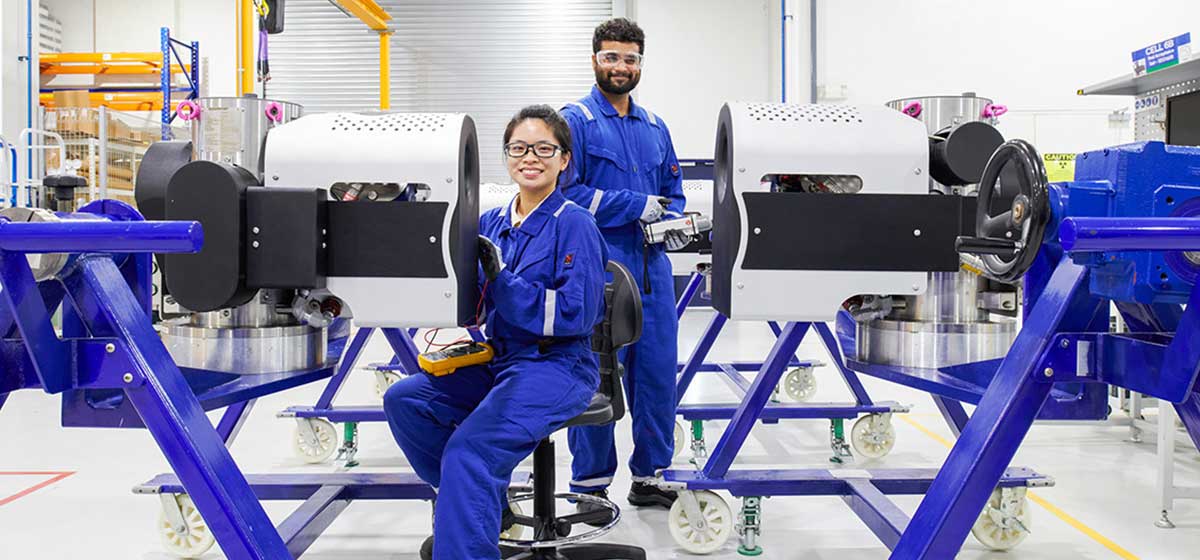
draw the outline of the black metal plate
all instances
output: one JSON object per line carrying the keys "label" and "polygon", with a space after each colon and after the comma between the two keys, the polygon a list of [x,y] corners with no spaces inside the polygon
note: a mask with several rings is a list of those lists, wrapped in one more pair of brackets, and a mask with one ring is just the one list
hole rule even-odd
{"label": "black metal plate", "polygon": [[847,195],[799,193],[744,193],[749,235],[742,268],[750,270],[928,271],[934,272],[959,270],[959,256],[955,250],[955,238],[960,235],[969,235],[974,229],[974,198],[940,195],[859,194]]}
{"label": "black metal plate", "polygon": [[253,288],[315,289],[325,287],[326,253],[324,231],[326,227],[326,194],[324,190],[314,188],[250,187],[246,195],[247,237],[244,247],[247,265],[246,284]]}
{"label": "black metal plate", "polygon": [[241,305],[249,301],[255,292],[244,285],[245,267],[242,245],[245,235],[245,190],[256,182],[254,176],[239,167],[207,161],[195,161],[184,166],[172,176],[168,185],[165,215],[166,220],[193,220],[201,223],[204,235],[203,247],[198,254],[166,254],[163,269],[168,290],[181,306],[191,311],[208,311]]}
{"label": "black metal plate", "polygon": [[328,238],[327,275],[337,277],[374,277],[447,278],[448,274],[442,252],[442,227],[449,204],[442,202],[410,202],[395,201],[391,202],[328,202]]}

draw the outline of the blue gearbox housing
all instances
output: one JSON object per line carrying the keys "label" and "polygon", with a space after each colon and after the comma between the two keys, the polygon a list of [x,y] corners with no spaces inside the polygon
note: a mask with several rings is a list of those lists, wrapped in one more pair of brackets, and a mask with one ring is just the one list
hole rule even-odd
{"label": "blue gearbox housing", "polygon": [[[1050,186],[1057,196],[1056,215],[1070,217],[1200,217],[1200,148],[1169,145],[1159,142],[1141,142],[1112,147],[1080,154],[1076,159],[1075,180]],[[1186,253],[1179,251],[1122,251],[1118,252],[1078,253],[1071,255],[1076,262],[1092,268],[1089,289],[1095,295],[1114,300],[1142,303],[1186,303],[1192,287],[1200,273],[1200,253]]]}

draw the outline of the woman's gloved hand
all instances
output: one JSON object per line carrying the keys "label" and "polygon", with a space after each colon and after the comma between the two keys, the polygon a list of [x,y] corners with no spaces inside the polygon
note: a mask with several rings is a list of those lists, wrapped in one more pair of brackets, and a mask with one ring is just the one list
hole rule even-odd
{"label": "woman's gloved hand", "polygon": [[664,245],[667,251],[677,251],[687,246],[692,241],[691,237],[678,230],[670,230],[665,233],[664,240]]}
{"label": "woman's gloved hand", "polygon": [[489,281],[494,281],[505,266],[501,249],[497,246],[489,239],[481,235],[478,238],[478,258],[485,275]]}
{"label": "woman's gloved hand", "polygon": [[671,200],[667,198],[648,194],[646,204],[640,217],[640,221],[647,224],[659,221],[668,210]]}

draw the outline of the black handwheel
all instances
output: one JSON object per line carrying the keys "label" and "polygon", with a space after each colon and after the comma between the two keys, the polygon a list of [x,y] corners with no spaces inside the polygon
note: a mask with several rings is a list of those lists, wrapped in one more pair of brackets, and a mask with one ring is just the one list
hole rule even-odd
{"label": "black handwheel", "polygon": [[[987,277],[1003,282],[1015,282],[1032,266],[1043,240],[1045,229],[1050,217],[1048,181],[1042,158],[1031,144],[1022,140],[1011,140],[1000,146],[989,159],[979,184],[977,204],[975,237],[959,237],[956,241],[956,250],[961,253],[973,254],[981,257]],[[1002,170],[1010,163],[1014,166],[1017,191],[1009,210],[994,216],[990,214],[995,201],[1004,199],[1007,193],[1002,193],[998,181]]]}

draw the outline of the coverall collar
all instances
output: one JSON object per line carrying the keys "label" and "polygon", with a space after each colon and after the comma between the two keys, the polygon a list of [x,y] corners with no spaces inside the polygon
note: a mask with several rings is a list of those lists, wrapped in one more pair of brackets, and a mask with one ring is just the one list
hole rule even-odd
{"label": "coverall collar", "polygon": [[535,236],[539,233],[546,223],[559,209],[562,205],[566,203],[566,199],[557,186],[522,222],[520,227],[512,228],[513,213],[518,195],[511,200],[505,211],[505,219],[502,228],[506,230],[513,230],[524,233],[530,236]]}
{"label": "coverall collar", "polygon": [[[590,97],[601,113],[607,117],[615,117],[620,116],[618,112],[603,94],[597,85],[593,85],[589,98]],[[628,115],[643,120],[649,120],[644,109],[635,103],[633,97],[630,95],[630,107]]]}

